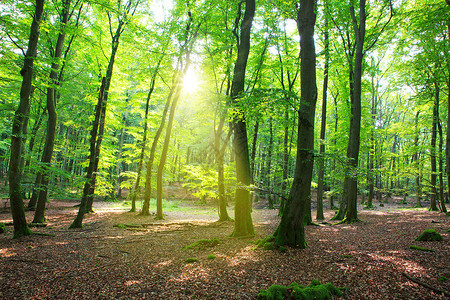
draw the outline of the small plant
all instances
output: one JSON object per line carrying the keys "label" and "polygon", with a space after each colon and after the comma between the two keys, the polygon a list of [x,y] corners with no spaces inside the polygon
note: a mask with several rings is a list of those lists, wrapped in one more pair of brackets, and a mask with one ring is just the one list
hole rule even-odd
{"label": "small plant", "polygon": [[4,233],[6,229],[6,227],[4,223],[0,223],[0,233]]}
{"label": "small plant", "polygon": [[345,255],[341,255],[345,258],[352,258],[353,256],[354,255],[346,254]]}
{"label": "small plant", "polygon": [[438,280],[438,281],[443,282],[447,281],[449,279],[447,277],[443,276],[441,276]]}
{"label": "small plant", "polygon": [[201,239],[195,242],[194,243],[184,247],[183,250],[194,249],[194,248],[199,249],[203,249],[211,247],[213,247],[219,244],[220,242],[218,239],[214,238],[214,239],[207,240],[209,239]]}
{"label": "small plant", "polygon": [[435,229],[427,229],[420,235],[414,240],[417,241],[441,241],[443,240],[442,236],[438,233],[437,233]]}
{"label": "small plant", "polygon": [[198,262],[198,259],[196,258],[187,258],[184,262],[188,264]]}
{"label": "small plant", "polygon": [[217,257],[213,254],[211,254],[207,256],[207,260],[208,259],[212,260],[216,258]]}
{"label": "small plant", "polygon": [[434,250],[425,248],[423,247],[412,245],[410,245],[410,249],[418,250],[428,252],[434,252]]}
{"label": "small plant", "polygon": [[310,299],[325,300],[330,299],[334,295],[339,296],[343,295],[341,291],[330,283],[322,284],[317,280],[314,279],[309,286],[303,286],[296,283],[291,283],[289,286],[273,285],[266,290],[261,290],[257,297],[258,300],[266,300],[299,299]]}
{"label": "small plant", "polygon": [[287,248],[283,246],[281,246],[278,248],[279,252],[284,253],[287,251]]}

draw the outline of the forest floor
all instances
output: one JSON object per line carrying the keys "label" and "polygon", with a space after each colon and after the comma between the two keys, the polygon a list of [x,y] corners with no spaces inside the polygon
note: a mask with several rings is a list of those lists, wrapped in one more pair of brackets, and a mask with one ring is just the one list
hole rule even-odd
{"label": "forest floor", "polygon": [[[51,201],[46,212],[48,223],[46,228],[32,228],[36,232],[50,234],[54,236],[34,235],[12,240],[12,226],[7,226],[6,232],[0,235],[0,299],[255,299],[259,291],[275,284],[288,285],[293,281],[307,286],[314,278],[323,283],[329,282],[338,287],[347,287],[344,298],[349,299],[448,299],[443,295],[415,283],[403,275],[403,272],[437,289],[450,291],[450,217],[423,209],[411,209],[398,204],[399,199],[394,199],[390,203],[372,210],[359,210],[359,223],[334,225],[328,223],[306,227],[308,249],[289,249],[284,253],[274,250],[255,249],[255,241],[272,233],[278,224],[277,210],[262,209],[263,203],[256,203],[252,214],[257,236],[249,239],[238,239],[229,237],[233,230],[233,222],[217,222],[216,209],[212,206],[195,204],[191,201],[171,200],[166,205],[165,220],[155,220],[153,216],[144,217],[127,211],[127,204],[96,202],[94,206],[95,212],[86,216],[83,229],[67,229],[77,212],[74,201]],[[415,242],[415,238],[426,229],[435,228],[445,239],[440,242]],[[200,239],[220,239],[219,244],[211,248],[182,250]],[[0,222],[12,222],[9,208],[0,212]],[[117,224],[145,224],[141,227],[119,228]],[[434,250],[429,252],[410,249],[410,244]],[[327,221],[335,213],[331,210],[326,210]],[[187,258],[197,258],[198,262],[186,263]],[[32,221],[33,212],[27,212],[27,220]],[[216,259],[207,259],[212,253]]]}

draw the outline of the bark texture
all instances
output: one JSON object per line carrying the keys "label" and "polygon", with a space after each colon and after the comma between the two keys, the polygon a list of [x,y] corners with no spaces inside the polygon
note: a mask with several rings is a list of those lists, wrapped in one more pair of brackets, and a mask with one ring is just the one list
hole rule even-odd
{"label": "bark texture", "polygon": [[21,71],[22,81],[19,106],[15,113],[13,122],[11,140],[11,152],[9,168],[9,195],[14,227],[14,238],[32,234],[27,225],[24,210],[21,187],[22,171],[21,165],[23,149],[23,142],[26,138],[23,134],[28,122],[28,116],[30,104],[30,96],[32,89],[32,85],[34,62],[37,53],[37,49],[40,31],[40,25],[42,18],[44,6],[44,0],[36,0],[35,5],[35,11],[30,30],[30,34],[27,51],[25,57],[23,67]]}
{"label": "bark texture", "polygon": [[299,11],[297,17],[297,24],[300,37],[301,75],[301,90],[300,105],[298,115],[298,126],[297,155],[294,179],[287,202],[286,202],[280,223],[275,233],[276,237],[275,242],[278,245],[287,245],[293,247],[306,248],[307,244],[305,240],[304,223],[304,216],[307,203],[311,198],[311,185],[314,155],[314,120],[317,97],[316,72],[316,59],[314,37],[314,30],[316,18],[316,1],[312,0],[301,0]]}

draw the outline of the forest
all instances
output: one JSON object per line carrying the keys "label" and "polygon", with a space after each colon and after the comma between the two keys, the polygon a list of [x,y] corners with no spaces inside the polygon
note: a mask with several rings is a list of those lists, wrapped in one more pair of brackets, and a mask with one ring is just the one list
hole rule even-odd
{"label": "forest", "polygon": [[2,0],[0,10],[0,299],[450,299],[450,44],[450,0],[296,0],[34,0],[28,1]]}

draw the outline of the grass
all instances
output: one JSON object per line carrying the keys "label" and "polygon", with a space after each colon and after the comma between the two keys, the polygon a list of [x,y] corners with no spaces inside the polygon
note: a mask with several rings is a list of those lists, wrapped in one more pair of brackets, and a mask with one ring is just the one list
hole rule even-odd
{"label": "grass", "polygon": [[[170,199],[163,199],[162,203],[163,211],[164,213],[171,212],[194,212],[200,215],[217,216],[217,208],[206,207],[192,206],[183,205],[183,200],[174,199],[168,200]],[[118,203],[113,206],[114,208],[127,209],[131,208],[131,200],[125,200]],[[156,199],[152,198],[150,200],[150,210],[155,210],[156,204]],[[136,207],[138,211],[142,208],[143,204],[143,200],[136,200]]]}

